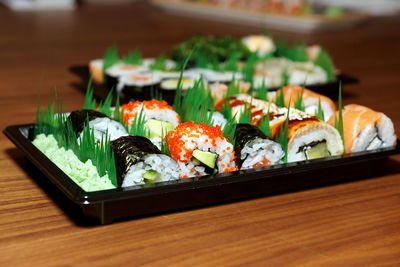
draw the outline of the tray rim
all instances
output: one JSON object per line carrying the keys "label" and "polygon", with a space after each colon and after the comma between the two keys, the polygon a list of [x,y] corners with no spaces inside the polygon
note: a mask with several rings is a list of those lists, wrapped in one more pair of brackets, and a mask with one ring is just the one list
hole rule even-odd
{"label": "tray rim", "polygon": [[[277,176],[288,175],[314,170],[322,169],[330,167],[334,164],[339,166],[355,164],[363,161],[366,159],[377,159],[386,158],[392,155],[400,154],[400,140],[397,140],[397,145],[394,147],[384,148],[371,151],[366,151],[325,158],[282,164],[271,166],[220,174],[197,177],[168,182],[163,182],[150,187],[137,186],[126,188],[120,188],[91,192],[87,192],[82,189],[48,158],[38,149],[33,145],[31,141],[22,134],[21,129],[32,128],[35,124],[27,124],[11,125],[6,127],[3,132],[24,154],[46,177],[50,181],[72,201],[77,204],[82,205],[93,204],[129,198],[140,198],[144,196],[155,195],[162,193],[170,193],[175,191],[192,190],[212,186],[222,186],[225,184],[240,183],[250,180],[271,179]],[[259,174],[257,178],[253,178],[255,173]]]}

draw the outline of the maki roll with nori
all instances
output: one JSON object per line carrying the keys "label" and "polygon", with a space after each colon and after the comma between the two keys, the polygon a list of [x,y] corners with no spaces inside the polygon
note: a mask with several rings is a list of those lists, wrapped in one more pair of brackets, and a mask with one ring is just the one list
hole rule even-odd
{"label": "maki roll with nori", "polygon": [[75,133],[80,139],[82,136],[84,128],[87,122],[89,127],[92,131],[93,129],[95,139],[99,141],[107,134],[111,141],[118,138],[122,136],[128,135],[127,131],[122,124],[116,121],[109,118],[103,113],[92,110],[86,110],[84,109],[71,112],[68,118],[71,122],[73,129]]}
{"label": "maki roll with nori", "polygon": [[172,158],[178,162],[180,174],[181,178],[185,178],[210,174],[234,171],[237,170],[235,160],[235,153],[233,150],[233,145],[228,142],[226,138],[222,136],[222,132],[219,126],[213,127],[203,123],[196,124],[190,121],[178,125],[175,130],[168,133],[168,144],[171,155]]}
{"label": "maki roll with nori", "polygon": [[[162,81],[160,87],[160,91],[162,95],[162,99],[166,100],[168,103],[172,104],[175,98],[177,88],[178,88],[179,83],[179,79],[169,79]],[[195,83],[194,79],[183,78],[180,83],[182,91],[182,95],[184,95],[188,89],[194,87]]]}
{"label": "maki roll with nori", "polygon": [[137,100],[146,100],[151,99],[152,92],[158,91],[160,86],[161,78],[153,74],[149,73],[136,73],[138,74],[129,75],[120,77],[118,84],[116,88],[118,94]]}
{"label": "maki roll with nori", "polygon": [[144,137],[138,136],[123,136],[111,142],[111,148],[114,153],[117,169],[118,185],[123,187],[166,181],[175,180],[179,179],[178,164],[172,159],[166,155],[163,154],[156,146],[152,144],[150,140]]}
{"label": "maki roll with nori", "polygon": [[284,152],[282,149],[281,145],[269,139],[260,129],[255,126],[248,124],[238,124],[236,127],[235,136],[236,142],[235,147],[235,151],[237,155],[237,161],[239,169],[247,169],[251,168],[268,166],[273,165],[279,163],[284,156]]}
{"label": "maki roll with nori", "polygon": [[125,76],[134,75],[139,73],[145,70],[146,69],[142,66],[138,65],[126,64],[122,62],[113,65],[105,70],[105,79],[107,87],[111,89],[111,88],[115,88],[118,84],[121,77]]}

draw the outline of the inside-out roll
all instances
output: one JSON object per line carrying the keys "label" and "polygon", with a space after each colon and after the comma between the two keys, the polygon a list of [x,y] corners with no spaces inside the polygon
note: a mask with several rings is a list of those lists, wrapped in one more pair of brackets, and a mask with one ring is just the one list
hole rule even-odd
{"label": "inside-out roll", "polygon": [[228,140],[222,136],[222,132],[219,126],[213,127],[203,123],[186,122],[178,125],[175,130],[168,133],[168,144],[171,155],[172,158],[178,162],[180,174],[181,178],[185,178],[210,174],[234,171],[236,170],[235,153],[232,144],[228,142]]}
{"label": "inside-out roll", "polygon": [[300,97],[303,91],[302,100],[303,104],[305,108],[305,112],[312,115],[316,114],[318,110],[319,103],[321,103],[321,108],[323,112],[325,121],[328,121],[332,114],[337,110],[334,102],[329,98],[323,95],[314,92],[306,88],[296,85],[289,85],[280,89],[276,92],[270,92],[268,95],[268,99],[274,103],[277,94],[283,92],[285,104],[286,107],[290,106],[294,107],[296,100]]}
{"label": "inside-out roll", "polygon": [[284,152],[280,144],[269,139],[258,127],[248,124],[238,124],[236,127],[235,136],[236,142],[235,147],[235,151],[237,155],[237,164],[240,169],[247,169],[251,168],[268,166],[276,164],[281,162],[281,160],[284,156]]}
{"label": "inside-out roll", "polygon": [[88,120],[89,129],[93,129],[95,139],[98,141],[102,140],[106,134],[111,141],[123,136],[129,135],[128,134],[124,126],[120,123],[107,117],[105,114],[92,110],[86,110],[84,109],[71,112],[68,118],[71,122],[76,135],[81,138],[83,133],[83,129]]}
{"label": "inside-out roll", "polygon": [[114,152],[117,170],[118,185],[123,187],[166,181],[175,180],[179,179],[178,166],[174,160],[161,152],[156,146],[152,144],[150,140],[144,137],[138,136],[124,136],[111,142],[111,147]]}
{"label": "inside-out roll", "polygon": [[[385,114],[375,111],[364,106],[353,104],[344,106],[342,113],[343,119],[344,137],[345,149],[346,153],[359,152],[361,151],[377,149],[396,145],[396,136],[393,123]],[[335,120],[335,115],[329,119],[329,123],[333,125]],[[338,117],[337,112],[336,117]]]}

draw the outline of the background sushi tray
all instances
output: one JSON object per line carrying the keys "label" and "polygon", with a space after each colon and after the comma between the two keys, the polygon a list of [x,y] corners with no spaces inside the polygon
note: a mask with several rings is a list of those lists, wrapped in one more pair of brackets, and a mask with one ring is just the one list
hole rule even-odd
{"label": "background sushi tray", "polygon": [[[306,87],[309,89],[320,94],[325,95],[333,99],[338,99],[338,91],[339,83],[341,83],[345,91],[344,85],[356,84],[360,81],[353,76],[343,73],[339,73],[341,74],[337,74],[334,81],[321,84],[309,85]],[[88,67],[84,65],[77,65],[69,67],[69,71],[74,74],[81,79],[81,82],[74,85],[77,89],[83,93],[85,93],[88,82],[90,78],[90,73]],[[101,100],[106,98],[112,88],[102,83],[92,82],[94,90],[94,95],[97,99]],[[120,99],[121,103],[126,103],[132,100],[138,99],[136,93],[130,93],[126,94],[120,95]],[[174,89],[171,97],[163,97],[169,104],[172,104],[173,99],[176,89]],[[274,91],[278,89],[277,87],[273,88],[269,88],[270,91]],[[147,99],[151,99],[148,96]]]}
{"label": "background sushi tray", "polygon": [[77,185],[62,171],[32,144],[30,140],[34,124],[15,125],[5,128],[4,133],[48,179],[55,186],[54,190],[64,195],[84,220],[101,224],[105,224],[123,219],[205,206],[251,198],[277,194],[363,178],[373,175],[382,166],[389,156],[400,152],[399,140],[396,147],[385,148],[367,152],[362,152],[300,162],[283,164],[272,166],[219,174],[159,183],[151,185],[129,187],[92,192],[86,192]]}
{"label": "background sushi tray", "polygon": [[212,1],[164,0],[150,0],[153,4],[171,13],[183,16],[196,16],[208,19],[224,21],[259,26],[264,24],[271,28],[282,30],[307,33],[333,30],[337,30],[356,25],[367,20],[368,15],[364,13],[344,9],[339,7],[318,5],[318,3],[308,3],[311,1],[271,1],[267,0],[255,1]]}
{"label": "background sushi tray", "polygon": [[252,90],[256,91],[264,85],[270,92],[288,84],[304,86],[316,92],[336,99],[339,83],[346,84],[356,83],[358,80],[339,71],[329,53],[322,47],[318,45],[307,45],[303,43],[288,44],[285,40],[275,39],[266,32],[261,35],[252,35],[241,38],[229,36],[194,36],[180,43],[173,47],[170,58],[162,54],[155,58],[143,58],[140,50],[136,48],[123,55],[115,45],[108,47],[102,58],[92,59],[87,66],[81,65],[71,66],[69,70],[82,79],[82,83],[75,85],[79,88],[84,88],[91,76],[95,90],[95,96],[103,100],[110,90],[116,91],[124,103],[132,99],[139,100],[148,100],[157,95],[161,95],[163,99],[172,104],[178,84],[178,80],[182,70],[182,94],[199,79],[212,89],[212,95],[220,95],[219,89],[221,84],[228,86],[233,81],[241,81],[245,92]]}

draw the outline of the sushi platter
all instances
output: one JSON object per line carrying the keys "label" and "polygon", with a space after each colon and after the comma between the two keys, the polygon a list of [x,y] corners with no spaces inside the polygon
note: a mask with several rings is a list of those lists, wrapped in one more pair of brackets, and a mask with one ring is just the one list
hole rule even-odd
{"label": "sushi platter", "polygon": [[32,144],[28,136],[34,125],[16,125],[7,127],[4,132],[8,137],[26,156],[54,185],[53,189],[66,196],[74,210],[85,220],[97,224],[108,224],[123,219],[130,219],[145,216],[236,201],[245,199],[279,194],[369,177],[373,175],[377,170],[376,166],[382,166],[389,156],[400,153],[400,145],[390,148],[386,148],[368,152],[362,152],[336,157],[274,166],[229,173],[198,177],[181,180],[160,183],[151,187],[134,187],[126,189],[121,188],[95,192],[86,192],[78,186],[61,170]]}
{"label": "sushi platter", "polygon": [[[241,65],[239,54],[224,63],[230,70],[197,73],[192,69],[189,73],[199,75],[188,82],[187,64],[199,67],[199,53],[196,61],[190,60],[192,49],[186,57],[185,45],[181,45],[177,54],[185,58],[176,81],[167,81],[175,93],[172,97],[161,92],[153,85],[174,72],[169,66],[179,63],[164,59],[142,60],[138,51],[128,54],[129,63],[121,64],[115,46],[108,49],[102,63],[104,67],[90,66],[93,79],[103,79],[105,83],[117,84],[118,90],[109,90],[106,97],[97,101],[91,78],[88,83],[82,110],[64,111],[61,100],[57,97],[45,107],[38,104],[35,124],[8,126],[4,132],[81,213],[83,218],[104,224],[123,219],[292,191],[371,176],[391,155],[400,153],[400,149],[392,120],[383,113],[357,104],[342,105],[342,89],[340,83],[337,89],[338,99],[337,103],[328,97],[296,84],[296,80],[284,71],[286,82],[274,91],[267,89],[272,82],[270,73],[262,68],[263,82],[256,82],[255,70],[259,62],[271,57],[259,45]],[[328,56],[319,48],[323,58],[324,74],[332,78],[333,68]],[[235,52],[249,52],[238,42],[230,42]],[[120,96],[129,92],[133,99],[121,103]],[[304,54],[295,47],[289,54],[294,57]],[[207,58],[202,64],[214,61]],[[155,73],[149,74],[146,65]],[[215,76],[218,82],[209,83]],[[322,67],[315,73],[321,73]]]}

